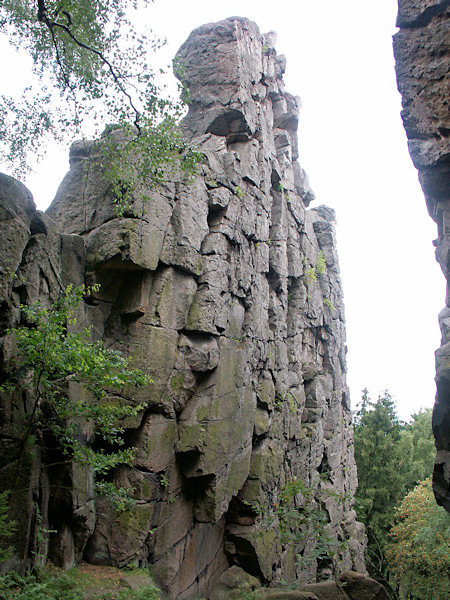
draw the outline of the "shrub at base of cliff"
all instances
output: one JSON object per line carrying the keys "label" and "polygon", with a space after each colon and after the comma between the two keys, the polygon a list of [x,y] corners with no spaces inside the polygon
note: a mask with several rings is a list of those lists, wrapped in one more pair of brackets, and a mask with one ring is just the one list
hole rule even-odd
{"label": "shrub at base of cliff", "polygon": [[348,498],[327,487],[326,477],[320,477],[314,482],[308,484],[298,478],[292,480],[286,483],[279,495],[278,501],[270,508],[255,505],[254,510],[258,510],[260,517],[260,527],[257,535],[261,536],[271,530],[276,532],[277,542],[282,550],[282,554],[287,555],[291,554],[298,571],[307,576],[319,566],[337,582],[339,576],[343,569],[343,558],[349,550],[348,540],[333,536],[329,526],[329,518],[326,507],[331,499],[340,507]]}
{"label": "shrub at base of cliff", "polygon": [[9,502],[10,490],[7,490],[0,493],[0,565],[10,558],[13,552],[12,548],[8,545],[9,538],[11,538],[16,528],[16,522],[9,519]]}
{"label": "shrub at base of cliff", "polygon": [[401,599],[416,600],[445,600],[450,597],[450,516],[444,509],[436,504],[431,485],[431,479],[427,479],[421,483],[406,496],[397,510],[397,522],[391,529],[391,536],[392,540],[386,554],[390,570],[398,585]]}

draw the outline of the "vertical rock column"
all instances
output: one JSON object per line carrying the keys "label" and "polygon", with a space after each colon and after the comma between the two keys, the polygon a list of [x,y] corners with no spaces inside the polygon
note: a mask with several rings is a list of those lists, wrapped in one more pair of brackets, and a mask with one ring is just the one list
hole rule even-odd
{"label": "vertical rock column", "polygon": [[419,173],[419,178],[425,197],[429,213],[437,224],[436,257],[447,280],[446,306],[439,315],[442,337],[441,346],[436,353],[436,379],[437,391],[433,417],[433,430],[436,442],[437,452],[433,476],[433,487],[437,502],[450,511],[450,294],[448,285],[450,272],[450,150],[449,139],[450,129],[449,104],[450,80],[449,76],[450,54],[450,41],[449,28],[450,0],[400,0],[397,24],[400,30],[394,37],[394,49],[398,87],[402,97],[402,119],[407,134],[409,151],[414,164]]}
{"label": "vertical rock column", "polygon": [[[247,19],[233,18],[195,29],[177,55],[192,100],[183,128],[205,156],[201,171],[192,183],[172,173],[160,189],[135,194],[133,210],[117,218],[111,191],[95,164],[96,144],[75,144],[71,154],[71,168],[48,212],[64,232],[81,235],[86,245],[86,276],[102,284],[91,315],[94,334],[128,354],[154,381],[133,396],[147,406],[139,418],[127,423],[126,441],[137,449],[134,468],[117,468],[115,482],[133,490],[137,502],[133,511],[117,516],[101,498],[96,503],[96,526],[84,552],[85,559],[95,563],[152,565],[155,576],[174,600],[203,596],[216,578],[234,563],[268,583],[299,578],[310,580],[330,566],[315,559],[308,536],[295,542],[281,539],[278,525],[248,507],[276,507],[287,483],[300,478],[306,485],[330,489],[344,497],[328,494],[323,506],[327,533],[336,541],[349,540],[339,557],[342,566],[363,570],[364,536],[348,498],[355,491],[356,479],[348,390],[346,384],[344,315],[334,232],[334,212],[326,207],[306,210],[314,196],[298,160],[297,135],[299,100],[284,90],[283,75],[286,60],[273,49],[273,35],[261,35],[256,25]],[[293,502],[301,511],[303,499],[299,494]],[[296,559],[297,553],[305,556],[303,567]]]}

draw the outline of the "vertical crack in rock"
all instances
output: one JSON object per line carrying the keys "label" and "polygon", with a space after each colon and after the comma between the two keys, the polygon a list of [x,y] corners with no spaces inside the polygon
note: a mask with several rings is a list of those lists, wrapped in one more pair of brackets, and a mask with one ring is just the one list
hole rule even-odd
{"label": "vertical crack in rock", "polygon": [[438,316],[442,335],[441,346],[436,353],[436,378],[437,392],[433,415],[433,428],[437,451],[433,477],[433,488],[437,502],[450,512],[450,295],[449,291],[450,259],[450,153],[449,138],[450,130],[449,107],[450,80],[449,75],[450,43],[449,30],[450,2],[446,0],[399,0],[398,25],[401,29],[394,37],[394,49],[398,88],[402,96],[402,117],[408,140],[408,147],[412,160],[419,173],[419,178],[425,197],[429,213],[437,224],[436,257],[447,280],[446,306]]}
{"label": "vertical crack in rock", "polygon": [[[285,61],[273,48],[273,34],[261,35],[256,25],[244,18],[232,18],[196,29],[177,53],[192,100],[183,128],[205,156],[201,171],[192,184],[172,174],[158,191],[148,191],[144,212],[141,197],[134,198],[134,216],[116,217],[110,188],[94,168],[97,144],[76,142],[71,149],[71,167],[46,215],[35,213],[27,191],[16,182],[1,188],[8,234],[2,240],[10,269],[20,277],[4,286],[2,321],[6,328],[19,322],[18,302],[56,298],[60,284],[98,281],[102,286],[94,302],[83,307],[80,323],[92,326],[93,335],[130,356],[154,381],[134,394],[134,400],[146,403],[144,413],[126,422],[126,442],[137,447],[134,468],[120,467],[113,473],[116,484],[132,489],[137,504],[130,513],[114,514],[104,499],[92,500],[92,477],[72,467],[48,474],[36,451],[34,477],[24,472],[24,487],[31,490],[23,501],[22,530],[32,533],[39,476],[45,483],[46,499],[37,499],[49,529],[58,529],[49,542],[53,561],[68,567],[82,558],[96,564],[151,564],[156,580],[177,600],[199,597],[233,563],[269,583],[297,578],[310,580],[329,567],[313,558],[300,567],[294,554],[310,551],[307,539],[294,544],[280,538],[276,528],[249,508],[257,504],[269,509],[278,503],[284,486],[295,478],[351,497],[357,484],[346,373],[344,315],[332,210],[322,206],[306,210],[314,196],[298,158],[297,134],[300,100],[285,91],[283,80]],[[336,540],[350,541],[339,557],[343,567],[363,571],[364,533],[348,500],[329,497],[325,503],[329,534]],[[20,417],[14,404],[4,400],[3,436],[12,442],[2,455],[2,485],[13,470]],[[58,513],[51,486],[63,482],[77,490],[60,492]],[[6,363],[12,351],[6,339],[2,351]]]}

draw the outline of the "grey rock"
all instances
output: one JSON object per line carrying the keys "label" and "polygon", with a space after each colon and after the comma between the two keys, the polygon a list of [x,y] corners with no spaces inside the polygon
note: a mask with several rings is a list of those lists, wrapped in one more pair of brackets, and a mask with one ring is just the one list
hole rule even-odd
{"label": "grey rock", "polygon": [[[436,257],[447,280],[446,310],[450,309],[450,296],[448,289],[450,269],[450,153],[448,139],[450,124],[448,108],[448,95],[450,84],[449,68],[450,46],[448,32],[450,13],[449,1],[443,0],[399,0],[398,25],[401,29],[394,37],[394,51],[396,62],[397,85],[402,97],[402,119],[407,136],[410,155],[419,173],[419,178],[430,215],[437,224]],[[450,378],[449,330],[444,316],[440,320],[442,335],[442,344],[436,355],[436,376],[437,392],[433,415],[433,430],[436,441],[437,453],[433,476],[433,488],[437,502],[450,512],[450,465],[448,451],[450,440]]]}
{"label": "grey rock", "polygon": [[247,573],[242,569],[236,565],[231,567],[226,571],[222,575],[209,594],[209,600],[239,600],[243,594],[252,592],[256,589],[260,587],[260,581]]}
{"label": "grey rock", "polygon": [[342,574],[339,579],[344,588],[346,593],[350,600],[389,600],[389,595],[384,587],[378,582],[360,573],[351,571],[347,571]]}
{"label": "grey rock", "polygon": [[414,28],[424,26],[434,17],[443,13],[448,6],[448,0],[399,0],[399,7],[397,19],[397,27],[404,28]]}
{"label": "grey rock", "polygon": [[308,592],[315,595],[318,600],[350,600],[344,588],[338,588],[335,582],[330,580],[331,581],[324,581],[319,583],[306,585],[300,588],[301,591]]}
{"label": "grey rock", "polygon": [[[308,568],[296,563],[294,556],[311,550],[302,541],[282,540],[279,532],[254,507],[278,505],[286,484],[296,478],[318,486],[318,470],[327,475],[326,485],[341,493],[354,492],[356,483],[348,392],[345,379],[345,326],[332,210],[322,207],[306,210],[314,196],[298,159],[297,130],[300,100],[285,92],[283,80],[285,61],[273,48],[273,35],[262,36],[254,22],[238,17],[197,28],[177,53],[184,64],[192,101],[183,128],[204,154],[205,160],[191,185],[173,178],[156,191],[144,190],[134,198],[133,212],[118,218],[110,188],[98,168],[99,149],[95,142],[76,142],[71,149],[70,170],[46,216],[35,211],[28,192],[15,182],[10,192],[0,185],[2,202],[11,209],[5,216],[6,244],[17,280],[5,282],[2,318],[5,328],[19,323],[19,303],[39,299],[49,305],[68,282],[102,284],[92,303],[80,307],[80,326],[91,326],[93,338],[125,353],[152,381],[126,395],[145,406],[140,414],[124,422],[126,445],[135,447],[134,467],[118,466],[111,475],[116,484],[131,491],[137,505],[129,512],[115,514],[103,498],[93,498],[93,474],[70,466],[49,477],[40,507],[46,524],[57,520],[58,531],[43,551],[64,567],[84,558],[96,564],[152,566],[155,580],[173,600],[187,600],[209,594],[211,598],[234,597],[230,582],[239,567],[246,589],[254,591],[257,580],[274,586],[280,579],[313,581],[318,567],[313,556]],[[330,536],[350,541],[341,558],[341,568],[364,570],[364,533],[349,502],[326,501]],[[12,398],[2,401],[5,418],[0,470],[0,481],[6,485],[16,465],[19,425],[33,400]],[[35,532],[33,495],[47,475],[38,448],[32,473],[22,473],[27,494],[20,523],[25,540],[15,545],[21,562],[32,562],[26,551]],[[262,597],[304,598],[306,592],[282,592],[261,590]],[[2,346],[5,367],[14,359],[14,341],[6,337]],[[94,441],[88,426],[80,433],[88,444]],[[74,399],[82,392],[78,386],[69,387]],[[325,296],[335,305],[333,312],[323,304]],[[327,269],[316,268],[323,254]],[[62,482],[69,482],[77,492],[68,492]],[[51,485],[62,491],[51,497]]]}

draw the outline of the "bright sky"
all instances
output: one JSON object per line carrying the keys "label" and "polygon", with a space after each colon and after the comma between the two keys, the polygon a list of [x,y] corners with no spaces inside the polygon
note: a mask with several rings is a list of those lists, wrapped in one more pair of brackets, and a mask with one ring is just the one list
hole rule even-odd
{"label": "bright sky", "polygon": [[[301,97],[303,106],[299,131],[300,161],[308,173],[317,198],[315,204],[327,204],[336,210],[338,221],[338,245],[345,296],[348,346],[348,378],[354,408],[360,397],[360,391],[367,386],[373,399],[387,387],[397,402],[399,415],[403,418],[434,402],[434,352],[441,340],[436,316],[444,304],[444,278],[434,258],[433,239],[437,236],[435,225],[428,215],[415,170],[407,152],[406,138],[400,118],[401,102],[396,88],[391,36],[395,33],[396,0],[380,0],[376,3],[359,0],[225,0],[158,0],[139,17],[151,26],[155,34],[168,38],[167,63],[193,28],[231,16],[245,16],[257,22],[262,32],[274,30],[278,33],[277,51],[287,56],[286,86],[288,91]],[[25,182],[31,190],[40,209],[48,207],[68,166],[68,149],[50,148],[48,157]],[[2,80],[11,91],[22,86],[25,68],[0,43]]]}

